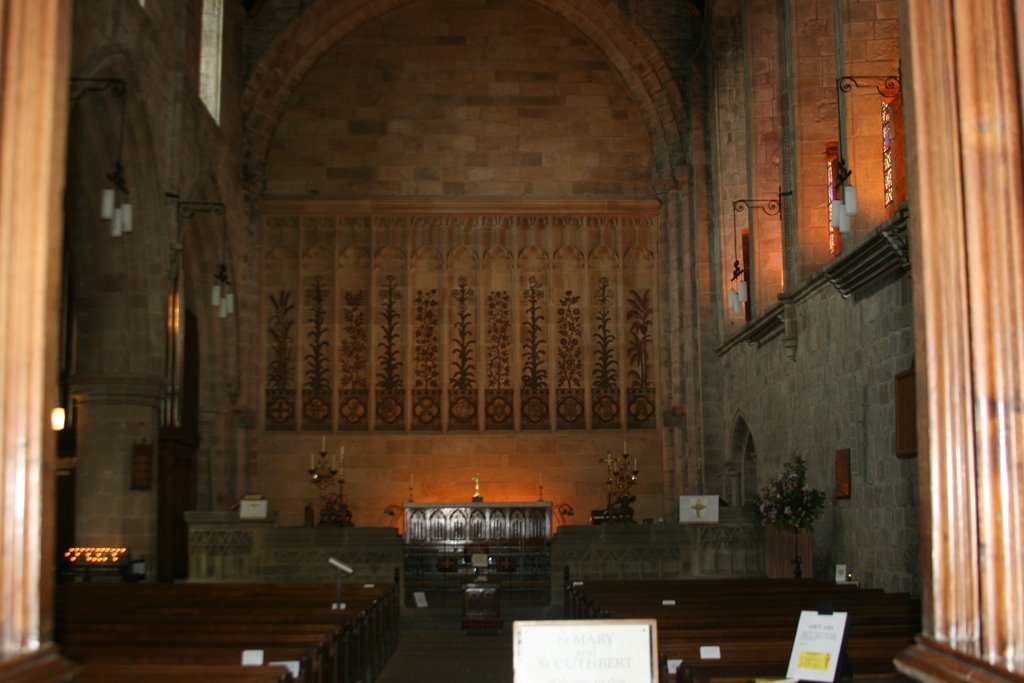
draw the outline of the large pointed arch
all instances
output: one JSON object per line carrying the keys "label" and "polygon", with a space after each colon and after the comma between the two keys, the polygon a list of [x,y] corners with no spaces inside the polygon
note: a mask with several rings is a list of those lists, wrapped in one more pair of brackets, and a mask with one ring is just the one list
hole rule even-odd
{"label": "large pointed arch", "polygon": [[[688,177],[689,162],[685,157],[686,107],[673,73],[651,38],[623,13],[619,3],[609,0],[522,0],[531,2],[561,18],[581,31],[603,53],[618,72],[640,111],[647,129],[652,149],[652,181],[661,186],[667,181]],[[248,191],[255,196],[261,194],[270,143],[277,123],[292,94],[316,61],[344,37],[361,26],[413,0],[317,0],[279,35],[257,63],[243,93],[242,105],[247,146],[247,169]]]}

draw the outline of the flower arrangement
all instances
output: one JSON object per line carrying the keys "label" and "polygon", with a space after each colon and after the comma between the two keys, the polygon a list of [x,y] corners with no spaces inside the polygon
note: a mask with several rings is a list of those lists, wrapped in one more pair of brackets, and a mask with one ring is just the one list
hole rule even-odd
{"label": "flower arrangement", "polygon": [[771,524],[778,529],[798,531],[809,527],[824,509],[825,495],[822,491],[806,487],[806,464],[802,458],[798,457],[792,461],[784,464],[782,476],[770,485],[762,489],[758,507],[758,513],[763,525]]}

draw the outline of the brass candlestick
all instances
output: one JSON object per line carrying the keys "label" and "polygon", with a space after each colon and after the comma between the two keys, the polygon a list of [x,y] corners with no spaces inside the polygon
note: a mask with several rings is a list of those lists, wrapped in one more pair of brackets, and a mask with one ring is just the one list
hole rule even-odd
{"label": "brass candlestick", "polygon": [[[315,461],[312,454],[308,471],[312,482],[319,490],[322,506],[318,525],[352,526],[351,514],[344,502],[344,466],[338,467],[334,457],[328,462],[326,449],[322,448],[319,454],[319,459]],[[337,493],[329,493],[328,489],[336,481],[338,485]],[[344,456],[342,450],[342,464]]]}
{"label": "brass candlestick", "polygon": [[328,461],[326,450],[320,450],[318,461],[314,462],[311,454],[310,468],[308,470],[312,483],[318,487],[321,501],[326,506],[331,496],[327,492],[328,487],[334,482],[338,472],[333,463]]}
{"label": "brass candlestick", "polygon": [[478,474],[473,478],[475,488],[474,493],[472,499],[473,502],[483,502],[483,497],[480,490],[480,478]]}
{"label": "brass candlestick", "polygon": [[622,455],[615,458],[609,451],[606,456],[607,478],[608,491],[607,495],[606,520],[610,522],[633,522],[633,513],[632,504],[635,500],[635,496],[631,492],[631,488],[637,482],[639,473],[638,460],[634,457],[631,467],[629,461],[630,456],[624,447]]}

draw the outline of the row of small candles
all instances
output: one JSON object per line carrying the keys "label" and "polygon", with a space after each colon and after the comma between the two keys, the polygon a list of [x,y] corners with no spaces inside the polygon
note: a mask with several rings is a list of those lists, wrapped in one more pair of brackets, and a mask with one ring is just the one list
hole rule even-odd
{"label": "row of small candles", "polygon": [[103,563],[117,563],[119,559],[127,554],[127,548],[123,547],[71,547],[65,551],[64,556],[69,562],[74,563],[80,559],[84,559],[86,563],[96,564]]}

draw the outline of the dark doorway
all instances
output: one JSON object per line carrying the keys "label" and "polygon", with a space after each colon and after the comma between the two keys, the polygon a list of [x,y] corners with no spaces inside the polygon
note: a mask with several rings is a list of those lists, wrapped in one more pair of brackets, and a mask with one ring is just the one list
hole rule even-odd
{"label": "dark doorway", "polygon": [[188,529],[183,515],[186,511],[196,509],[196,456],[199,440],[198,420],[199,408],[199,350],[196,315],[190,310],[185,310],[184,343],[180,427],[161,427],[159,441],[158,497],[157,581],[170,582],[187,578],[189,567],[188,544]]}

